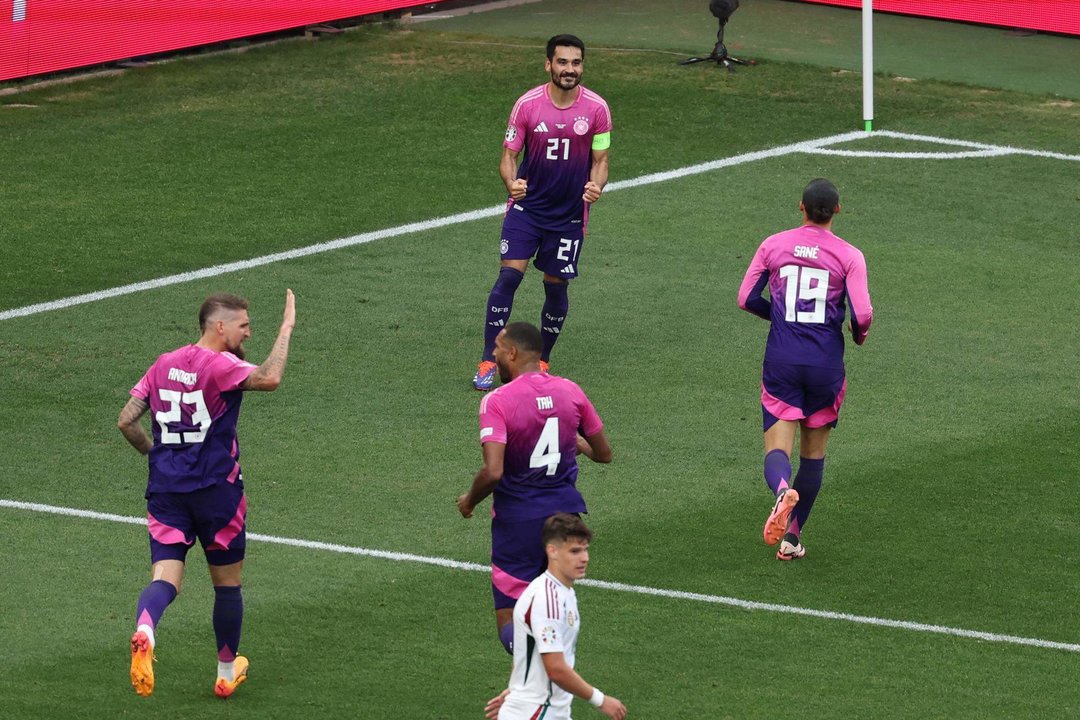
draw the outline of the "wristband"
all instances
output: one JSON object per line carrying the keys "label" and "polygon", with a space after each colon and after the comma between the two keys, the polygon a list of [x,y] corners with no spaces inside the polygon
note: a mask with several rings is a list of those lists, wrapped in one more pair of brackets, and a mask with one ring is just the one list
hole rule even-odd
{"label": "wristband", "polygon": [[603,703],[605,699],[605,694],[595,687],[593,687],[593,692],[591,697],[589,698],[588,702],[592,705],[596,707],[600,707]]}

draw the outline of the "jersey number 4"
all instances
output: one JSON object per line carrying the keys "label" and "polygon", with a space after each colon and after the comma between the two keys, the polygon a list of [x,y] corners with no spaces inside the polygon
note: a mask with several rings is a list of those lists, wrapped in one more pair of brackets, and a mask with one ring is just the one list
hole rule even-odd
{"label": "jersey number 4", "polygon": [[546,421],[538,441],[531,454],[529,468],[547,467],[546,475],[551,476],[556,473],[561,457],[561,453],[559,449],[559,428],[558,417],[550,417]]}
{"label": "jersey number 4", "polygon": [[[829,284],[829,270],[795,265],[785,265],[779,269],[779,277],[786,279],[785,306],[785,320],[789,322],[820,324],[825,322],[825,309]],[[807,302],[813,301],[814,305],[811,311],[797,311],[796,304],[799,300]]]}
{"label": "jersey number 4", "polygon": [[[160,426],[161,431],[160,442],[165,445],[187,443],[200,443],[204,441],[207,430],[211,423],[211,416],[205,403],[202,390],[182,393],[178,391],[159,389],[159,396],[162,401],[169,404],[168,410],[156,412],[155,417]],[[177,423],[182,421],[182,404],[192,406],[196,409],[190,415],[191,424],[197,424],[200,429],[196,432],[172,432],[169,428],[169,423]]]}

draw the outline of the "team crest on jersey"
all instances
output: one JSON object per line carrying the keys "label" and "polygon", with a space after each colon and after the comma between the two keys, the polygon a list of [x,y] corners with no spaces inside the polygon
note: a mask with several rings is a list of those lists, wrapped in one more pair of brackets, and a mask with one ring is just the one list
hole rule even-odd
{"label": "team crest on jersey", "polygon": [[552,645],[555,643],[557,635],[554,627],[550,626],[545,626],[540,633],[540,640],[543,645]]}
{"label": "team crest on jersey", "polygon": [[575,118],[573,126],[573,131],[578,135],[584,135],[588,133],[590,126],[587,118],[583,116],[580,116]]}
{"label": "team crest on jersey", "polygon": [[507,254],[509,247],[508,241],[506,239],[502,239],[500,245],[500,254],[503,255]]}
{"label": "team crest on jersey", "polygon": [[572,610],[567,610],[566,620],[569,627],[573,627],[577,621],[577,618],[575,614]]}
{"label": "team crest on jersey", "polygon": [[512,142],[516,137],[517,133],[516,126],[510,125],[507,129],[505,135],[505,140],[508,142]]}

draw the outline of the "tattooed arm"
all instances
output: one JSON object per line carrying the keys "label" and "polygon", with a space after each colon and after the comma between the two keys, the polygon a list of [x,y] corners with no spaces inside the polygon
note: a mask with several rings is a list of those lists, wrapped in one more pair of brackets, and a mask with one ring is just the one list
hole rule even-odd
{"label": "tattooed arm", "polygon": [[152,446],[152,441],[140,422],[140,418],[148,409],[148,404],[143,400],[135,397],[131,397],[120,413],[118,421],[118,428],[130,444],[143,455],[147,455]]}
{"label": "tattooed arm", "polygon": [[295,324],[295,298],[291,289],[287,289],[286,302],[283,321],[276,340],[266,360],[250,374],[240,386],[244,390],[256,390],[273,391],[279,386],[282,380],[287,359],[292,330]]}

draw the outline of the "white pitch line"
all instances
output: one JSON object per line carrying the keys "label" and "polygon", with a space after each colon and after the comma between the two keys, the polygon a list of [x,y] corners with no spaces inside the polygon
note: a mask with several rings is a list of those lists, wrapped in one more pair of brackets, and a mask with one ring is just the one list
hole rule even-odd
{"label": "white pitch line", "polygon": [[[649,596],[729,606],[747,610],[789,614],[868,625],[1009,644],[1080,653],[1080,644],[1054,641],[899,620],[820,610],[780,604],[744,600],[731,597],[672,590],[591,579],[585,579],[577,582],[585,586]],[[467,571],[490,572],[489,566],[443,558],[404,553],[253,533],[248,533],[247,538],[260,542],[403,562],[413,562]],[[142,518],[42,504],[0,499],[0,507],[74,517],[146,526],[146,520]]]}
{"label": "white pitch line", "polygon": [[[23,317],[206,278],[368,243],[374,241],[448,226],[496,216],[505,211],[505,204],[361,234],[273,254],[225,264],[51,301],[31,305],[0,312],[0,321]],[[717,169],[798,152],[804,152],[820,146],[857,139],[868,135],[863,132],[851,132],[744,154],[715,161],[611,183],[606,187],[605,192],[627,189],[713,171]]]}
{"label": "white pitch line", "polygon": [[1080,155],[1073,155],[1049,151],[1034,150],[1009,146],[994,145],[962,140],[933,136],[886,131],[875,131],[872,135],[907,140],[974,148],[991,151],[995,151],[995,154],[1015,154],[1069,161],[1080,161]]}
{"label": "white pitch line", "polygon": [[[0,321],[32,315],[206,278],[368,243],[374,241],[448,226],[496,216],[504,212],[506,205],[495,206],[361,234],[273,254],[225,264],[51,301],[31,305],[0,312]],[[851,132],[787,145],[660,173],[651,174],[628,180],[611,183],[605,188],[605,192],[642,186],[711,171],[716,169],[812,149],[819,146],[842,142],[867,136],[865,132]]]}
{"label": "white pitch line", "polygon": [[831,148],[817,148],[807,151],[809,154],[864,158],[923,159],[940,159],[945,160],[992,157],[1013,154],[1004,149],[992,150],[973,150],[949,152],[882,151],[868,151],[847,150]]}
{"label": "white pitch line", "polygon": [[[0,311],[0,321],[23,317],[220,275],[364,244],[377,240],[430,230],[496,216],[505,211],[505,204],[388,228],[246,260],[238,261],[56,300]],[[885,131],[854,131],[752,152],[664,172],[654,173],[627,180],[610,183],[604,192],[610,192],[664,182],[751,162],[796,153],[826,152],[863,157],[878,156],[872,151],[822,151],[826,146],[877,136],[975,148],[994,155],[1013,154],[1077,161],[1080,156],[979,143],[969,141]]]}

